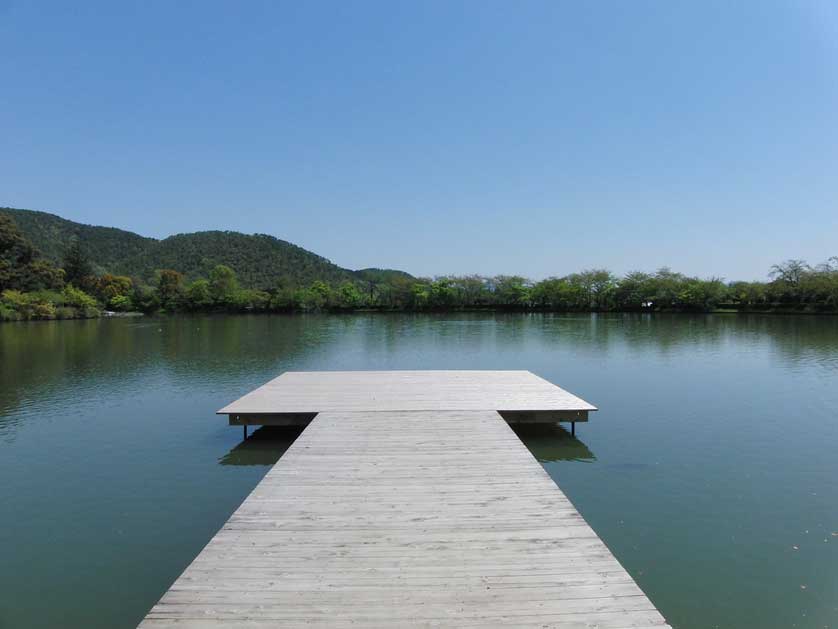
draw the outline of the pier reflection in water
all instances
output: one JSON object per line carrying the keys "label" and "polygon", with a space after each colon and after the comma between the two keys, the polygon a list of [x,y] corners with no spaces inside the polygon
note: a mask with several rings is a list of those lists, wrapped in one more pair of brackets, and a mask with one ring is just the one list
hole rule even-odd
{"label": "pier reflection in water", "polygon": [[256,465],[273,466],[302,432],[303,427],[276,427],[266,426],[256,430],[247,438],[218,460],[221,465],[245,466],[252,466]]}
{"label": "pier reflection in water", "polygon": [[[581,438],[572,436],[569,431],[559,424],[516,424],[513,429],[517,435],[539,462],[546,463],[564,461],[593,462],[597,458]],[[218,464],[236,466],[273,466],[302,432],[303,427],[277,427],[265,426],[256,430],[245,440],[241,442],[219,459]]]}
{"label": "pier reflection in water", "polygon": [[563,461],[569,461],[592,462],[596,460],[595,455],[579,437],[579,429],[577,429],[577,436],[572,436],[569,430],[557,424],[517,424],[513,428],[517,435],[539,462],[543,463]]}

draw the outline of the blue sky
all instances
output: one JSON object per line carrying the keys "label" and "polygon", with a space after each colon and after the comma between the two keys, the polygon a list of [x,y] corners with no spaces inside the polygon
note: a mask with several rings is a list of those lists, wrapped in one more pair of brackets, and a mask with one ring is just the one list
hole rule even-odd
{"label": "blue sky", "polygon": [[295,242],[348,267],[389,266],[425,275],[448,273],[518,273],[537,278],[604,266],[618,272],[667,266],[692,274],[740,279],[763,278],[770,264],[794,256],[817,262],[838,254],[838,2],[772,1],[470,2],[51,2],[0,0],[0,205],[47,210],[77,221],[115,226],[157,237],[205,228],[267,233]]}

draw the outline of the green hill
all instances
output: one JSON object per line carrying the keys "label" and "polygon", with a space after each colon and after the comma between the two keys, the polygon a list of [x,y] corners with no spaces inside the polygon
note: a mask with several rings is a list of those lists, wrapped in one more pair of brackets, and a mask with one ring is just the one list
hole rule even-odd
{"label": "green hill", "polygon": [[250,235],[229,231],[208,231],[176,235],[160,240],[144,237],[125,230],[81,224],[44,212],[0,207],[0,212],[10,215],[26,238],[47,258],[61,266],[67,248],[73,239],[78,239],[98,274],[107,272],[139,278],[150,283],[157,269],[175,269],[190,279],[206,277],[214,266],[221,264],[231,267],[236,273],[242,286],[253,288],[308,285],[316,279],[335,284],[346,280],[384,282],[392,275],[412,277],[403,272],[380,269],[365,269],[357,272],[339,267],[323,257],[293,244],[265,234]]}
{"label": "green hill", "polygon": [[416,278],[408,273],[399,270],[375,268],[366,268],[352,272],[357,278],[366,282],[381,283],[390,283],[401,280],[414,280]]}
{"label": "green hill", "polygon": [[178,270],[190,279],[207,276],[212,268],[219,264],[227,265],[237,273],[240,283],[245,287],[269,288],[281,285],[306,285],[318,279],[332,284],[352,279],[352,273],[311,252],[285,241],[264,234],[246,235],[238,232],[216,231],[201,232],[175,235],[153,243],[140,253],[124,259],[114,266],[114,271],[120,274],[137,276],[147,280],[153,277],[155,270],[166,268]]}
{"label": "green hill", "polygon": [[26,239],[48,259],[61,266],[67,248],[75,237],[81,242],[93,265],[96,272],[100,274],[113,269],[119,261],[129,256],[137,255],[155,243],[154,239],[144,237],[134,233],[114,228],[93,226],[74,222],[46,212],[0,207],[0,211],[11,216]]}

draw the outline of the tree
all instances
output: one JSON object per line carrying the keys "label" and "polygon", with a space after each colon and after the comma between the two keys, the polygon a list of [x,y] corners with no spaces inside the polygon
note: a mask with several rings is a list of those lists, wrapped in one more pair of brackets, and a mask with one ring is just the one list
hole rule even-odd
{"label": "tree", "polygon": [[281,286],[272,291],[270,295],[269,308],[275,311],[288,311],[292,310],[296,307],[295,294],[296,296],[295,290],[289,287]]}
{"label": "tree", "polygon": [[501,275],[494,278],[490,281],[493,285],[495,298],[497,304],[503,306],[524,306],[529,303],[530,293],[528,282],[525,277],[517,276],[507,276]]}
{"label": "tree", "polygon": [[616,304],[620,308],[637,309],[642,308],[654,300],[655,292],[652,276],[647,273],[638,271],[634,271],[627,274],[618,284],[615,291]]}
{"label": "tree", "polygon": [[209,282],[210,293],[217,304],[222,304],[230,300],[238,289],[238,281],[235,273],[230,267],[223,265],[216,265],[210,273]]}
{"label": "tree", "polygon": [[767,293],[765,284],[760,282],[748,282],[740,281],[729,284],[729,291],[730,297],[733,301],[746,306],[765,306],[767,302]]}
{"label": "tree", "polygon": [[408,308],[413,302],[414,296],[413,287],[415,281],[411,278],[400,276],[395,276],[385,285],[379,287],[380,293],[384,295],[384,304],[390,308]]}
{"label": "tree", "polygon": [[454,278],[455,287],[457,291],[460,304],[464,306],[468,306],[472,307],[486,305],[489,301],[491,296],[487,286],[487,279],[479,275],[470,275]]}
{"label": "tree", "polygon": [[652,302],[655,304],[656,308],[673,308],[678,306],[679,302],[678,296],[683,284],[687,279],[683,274],[675,272],[667,267],[661,267],[651,279],[650,285],[653,290]]}
{"label": "tree", "polygon": [[805,261],[798,259],[790,259],[782,263],[773,265],[770,270],[769,275],[773,280],[770,287],[770,292],[774,301],[789,304],[796,304],[802,301],[800,287],[802,280],[810,273],[811,269]]}
{"label": "tree", "polygon": [[325,308],[330,301],[331,293],[330,287],[324,282],[318,280],[312,283],[308,290],[307,301],[308,309],[317,310],[321,310]]}
{"label": "tree", "polygon": [[795,286],[799,284],[804,274],[810,270],[809,265],[804,260],[796,259],[790,259],[782,263],[773,265],[770,270],[769,275],[772,279],[779,280]]}
{"label": "tree", "polygon": [[93,275],[93,271],[91,263],[78,238],[76,238],[71,243],[65,254],[63,264],[65,275],[65,281],[79,288],[84,288],[89,284]]}
{"label": "tree", "polygon": [[98,295],[106,304],[110,304],[115,298],[128,295],[132,292],[133,284],[132,280],[128,277],[124,276],[118,276],[107,273],[96,280],[96,291]]}
{"label": "tree", "polygon": [[214,304],[209,282],[205,279],[198,279],[191,283],[186,290],[187,304],[190,309],[199,310],[210,308]]}
{"label": "tree", "polygon": [[[9,278],[3,275],[0,281],[10,282],[10,277],[13,270],[17,265],[27,263],[34,258],[34,251],[30,244],[25,240],[12,219],[4,214],[0,214],[0,264],[3,264],[0,271],[9,274]],[[0,288],[8,288],[1,283]]]}
{"label": "tree", "polygon": [[0,212],[0,291],[8,289],[26,291],[61,288],[64,282],[62,272],[47,261],[40,258],[36,249],[23,237],[12,218]]}
{"label": "tree", "polygon": [[117,295],[111,299],[109,305],[113,310],[121,312],[127,312],[132,310],[134,306],[131,297],[127,295]]}
{"label": "tree", "polygon": [[434,280],[429,286],[430,296],[430,305],[435,308],[443,308],[448,307],[454,304],[456,295],[452,280],[444,276]]}
{"label": "tree", "polygon": [[269,307],[271,295],[266,292],[253,289],[239,289],[227,297],[226,305],[229,308],[242,311],[260,311],[265,310]]}
{"label": "tree", "polygon": [[64,273],[50,262],[42,259],[36,259],[20,268],[19,280],[19,286],[23,289],[28,291],[50,289],[59,289],[63,287],[64,283]]}
{"label": "tree", "polygon": [[420,281],[412,285],[410,303],[412,307],[420,309],[426,308],[430,305],[431,299],[430,283],[426,281]]}
{"label": "tree", "polygon": [[158,271],[157,294],[160,305],[165,309],[171,311],[177,310],[182,305],[183,289],[183,275],[176,271],[168,269]]}
{"label": "tree", "polygon": [[721,279],[717,278],[712,278],[709,280],[703,280],[696,278],[688,278],[683,284],[678,294],[678,301],[682,308],[701,311],[709,311],[715,308],[718,304],[727,294],[727,290]]}
{"label": "tree", "polygon": [[347,309],[354,309],[359,308],[363,301],[363,297],[355,284],[347,281],[340,285],[337,293],[338,303],[339,307]]}
{"label": "tree", "polygon": [[97,304],[95,299],[80,289],[69,284],[64,287],[62,294],[63,300],[65,305],[71,306],[82,309],[89,309],[96,308]]}
{"label": "tree", "polygon": [[832,256],[826,261],[816,266],[816,271],[822,273],[833,273],[838,272],[838,256]]}
{"label": "tree", "polygon": [[599,309],[607,309],[611,304],[613,299],[616,286],[616,279],[609,270],[602,269],[591,269],[582,272],[580,275],[584,278],[585,283],[589,292],[592,307]]}
{"label": "tree", "polygon": [[577,310],[583,298],[581,290],[579,286],[570,282],[567,277],[559,278],[553,277],[539,282],[532,288],[530,298],[533,304],[540,308],[556,310]]}
{"label": "tree", "polygon": [[155,312],[160,306],[160,301],[157,290],[150,286],[137,282],[134,286],[134,290],[131,299],[134,306],[145,312]]}

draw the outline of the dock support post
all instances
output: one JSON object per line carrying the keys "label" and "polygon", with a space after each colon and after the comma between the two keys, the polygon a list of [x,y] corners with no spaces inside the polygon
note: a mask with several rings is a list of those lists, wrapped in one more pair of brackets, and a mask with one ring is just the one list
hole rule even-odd
{"label": "dock support post", "polygon": [[243,439],[245,440],[248,438],[247,425],[243,425]]}
{"label": "dock support post", "polygon": [[574,436],[575,436],[575,423],[577,422],[571,422],[571,435]]}

